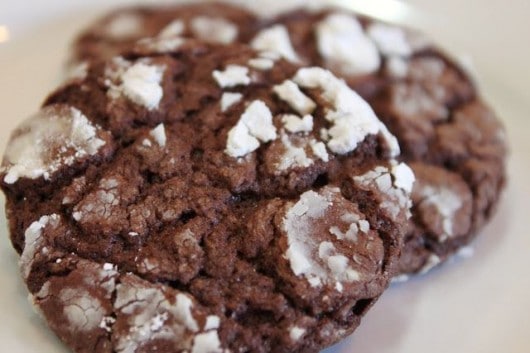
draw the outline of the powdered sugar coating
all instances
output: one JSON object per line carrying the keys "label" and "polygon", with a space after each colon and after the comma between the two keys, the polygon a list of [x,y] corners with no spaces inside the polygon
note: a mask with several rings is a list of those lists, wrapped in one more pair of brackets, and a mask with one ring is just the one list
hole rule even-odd
{"label": "powdered sugar coating", "polygon": [[397,156],[399,153],[399,146],[395,137],[390,134],[386,128],[377,117],[371,107],[355,92],[348,87],[345,82],[337,78],[329,71],[316,67],[300,69],[292,80],[300,86],[306,88],[314,88],[322,90],[322,96],[333,108],[329,110],[326,115],[326,119],[334,124],[326,133],[329,137],[327,145],[330,150],[338,154],[345,154],[354,150],[360,142],[364,140],[367,135],[381,133],[385,138],[392,156]]}
{"label": "powdered sugar coating", "polygon": [[216,331],[208,331],[210,332],[201,333],[195,336],[191,353],[221,353],[225,351],[222,349],[219,337]]}
{"label": "powdered sugar coating", "polygon": [[266,58],[254,58],[250,60],[249,59],[248,64],[249,66],[257,70],[261,70],[264,71],[272,69],[274,65],[274,61],[272,59]]}
{"label": "powdered sugar coating", "polygon": [[112,326],[115,322],[116,320],[114,317],[110,316],[104,316],[99,325],[99,328],[101,328],[107,332],[110,333],[112,332]]}
{"label": "powdered sugar coating", "polygon": [[313,116],[309,115],[305,115],[301,117],[291,114],[286,114],[281,117],[282,122],[286,130],[292,133],[309,132],[313,131]]}
{"label": "powdered sugar coating", "polygon": [[97,154],[99,149],[106,144],[98,135],[99,128],[95,126],[76,108],[59,105],[55,105],[44,108],[38,113],[24,122],[12,135],[6,150],[1,171],[6,173],[3,181],[11,185],[21,178],[35,179],[42,177],[49,179],[52,174],[64,166],[68,166],[84,158]]}
{"label": "powdered sugar coating", "polygon": [[421,193],[423,199],[420,205],[430,206],[434,207],[442,219],[442,228],[444,233],[440,240],[443,242],[454,235],[453,225],[453,221],[457,211],[461,208],[463,204],[461,198],[450,189],[442,187],[438,188],[428,185],[421,189]]}
{"label": "powdered sugar coating", "polygon": [[102,179],[99,184],[97,189],[74,207],[72,217],[78,222],[83,223],[87,222],[91,223],[96,221],[99,217],[108,218],[113,214],[113,210],[120,204],[120,193],[118,188],[119,184],[118,180],[113,178],[109,179]]}
{"label": "powdered sugar coating", "polygon": [[376,44],[380,52],[385,56],[392,57],[390,56],[408,57],[413,53],[413,49],[408,42],[405,31],[401,28],[381,23],[373,23],[368,27],[367,32],[369,36]]}
{"label": "powdered sugar coating", "polygon": [[186,28],[186,27],[185,23],[181,20],[174,20],[167,25],[159,32],[158,36],[161,38],[168,38],[177,37],[182,35]]}
{"label": "powdered sugar coating", "polygon": [[310,142],[310,146],[314,154],[320,159],[325,162],[329,162],[329,155],[323,142],[316,141],[315,139],[311,139]]}
{"label": "powdered sugar coating", "polygon": [[115,269],[115,266],[113,264],[109,263],[105,263],[103,266],[103,270],[106,271],[110,271]]}
{"label": "powdered sugar coating", "polygon": [[423,89],[419,85],[409,86],[402,84],[395,85],[391,92],[391,105],[393,109],[406,119],[417,119],[418,116],[426,116],[436,121],[446,120],[449,116],[449,112],[447,108],[436,100]]}
{"label": "powdered sugar coating", "polygon": [[249,129],[250,133],[262,142],[268,142],[274,140],[277,136],[276,129],[272,122],[272,114],[265,102],[259,100],[251,102],[241,117],[240,122],[246,125]]}
{"label": "powdered sugar coating", "polygon": [[[306,114],[314,111],[317,107],[315,102],[301,91],[300,87],[312,89],[320,89],[322,98],[334,108],[327,111],[325,118],[334,124],[331,128],[323,130],[324,139],[329,149],[338,154],[346,154],[352,151],[370,134],[381,134],[385,140],[392,156],[399,155],[399,147],[396,140],[379,120],[368,104],[342,81],[336,77],[330,72],[320,68],[313,67],[300,69],[293,78],[273,87],[273,92],[286,102],[296,111],[305,115],[301,118],[291,114],[282,115],[281,120],[287,131],[293,133],[304,132],[309,133],[313,128],[313,117]],[[255,101],[250,104],[238,123],[229,131],[225,153],[233,157],[242,157],[256,150],[259,146],[259,141],[264,142],[274,141],[277,137],[276,129],[272,121],[272,114],[264,102]],[[313,160],[307,157],[306,147],[310,142],[310,148],[317,157],[326,162],[330,159],[325,147],[322,142],[313,139],[300,144],[295,144],[286,136],[282,136],[282,141],[285,151],[278,164],[278,170],[282,171],[297,167],[305,168],[313,164]]]}
{"label": "powdered sugar coating", "polygon": [[[343,255],[338,253],[333,243],[326,241],[320,243],[318,250],[318,254],[320,258],[325,262],[333,277],[339,281],[358,281],[360,278],[360,274],[356,271],[348,266],[349,261],[347,257]],[[342,287],[340,285],[335,287],[339,288],[338,289],[340,292]]]}
{"label": "powdered sugar coating", "polygon": [[214,315],[211,315],[206,318],[206,322],[204,328],[205,331],[211,330],[218,329],[220,325],[220,319],[219,317]]}
{"label": "powdered sugar coating", "polygon": [[25,239],[25,244],[24,249],[19,260],[19,265],[25,279],[27,279],[31,271],[33,262],[37,252],[41,251],[44,244],[44,240],[41,236],[44,229],[49,226],[52,227],[56,227],[61,217],[55,213],[49,216],[43,216],[37,221],[32,223],[26,230],[24,235]]}
{"label": "powdered sugar coating", "polygon": [[290,80],[286,80],[281,84],[273,87],[273,91],[277,94],[279,98],[286,102],[297,112],[302,115],[311,114],[314,110],[316,108],[316,104],[300,90],[299,86]]}
{"label": "powdered sugar coating", "polygon": [[306,330],[297,326],[294,326],[290,328],[289,333],[290,338],[294,341],[297,341],[305,334]]}
{"label": "powdered sugar coating", "polygon": [[404,209],[407,211],[408,216],[410,216],[409,210],[412,205],[409,197],[415,178],[413,173],[407,165],[403,163],[394,162],[391,168],[380,166],[376,167],[372,170],[362,175],[353,177],[354,182],[362,187],[374,188],[385,195],[385,199],[381,202],[381,207],[388,212],[389,217],[396,220]]}
{"label": "powdered sugar coating", "polygon": [[224,92],[221,98],[221,110],[222,112],[226,112],[228,110],[234,105],[238,103],[242,100],[243,96],[241,93]]}
{"label": "powdered sugar coating", "polygon": [[[310,331],[311,333],[315,331]],[[238,109],[240,108],[242,107],[238,107]],[[250,158],[249,157],[249,159],[250,159]],[[337,329],[337,331],[338,331],[338,330]]]}
{"label": "powdered sugar coating", "polygon": [[354,75],[369,74],[377,71],[380,66],[381,62],[377,49],[374,43],[365,33],[357,19],[347,14],[335,13],[327,16],[324,20],[317,24],[315,29],[318,49],[321,55],[330,67],[336,67],[342,72],[349,75]]}
{"label": "powdered sugar coating", "polygon": [[331,204],[331,200],[312,191],[308,191],[301,196],[299,201],[287,212],[284,222],[284,229],[288,235],[289,247],[285,255],[290,262],[291,267],[295,275],[304,275],[313,286],[318,286],[323,281],[319,278],[326,272],[318,265],[313,262],[313,249],[309,248],[317,245],[315,244],[306,244],[306,240],[299,236],[308,232],[308,220],[317,219],[323,217],[327,209]]}
{"label": "powdered sugar coating", "polygon": [[262,51],[278,53],[282,57],[291,62],[296,63],[301,62],[300,58],[293,48],[287,29],[281,25],[276,25],[263,30],[259,33],[256,36],[251,42],[251,47],[259,51]]}
{"label": "powdered sugar coating", "polygon": [[307,141],[305,140],[301,143],[297,144],[293,144],[289,138],[286,134],[281,134],[281,141],[286,151],[281,155],[280,162],[277,167],[279,171],[284,171],[293,168],[306,168],[313,164],[313,160],[307,156],[305,149],[307,145]]}
{"label": "powdered sugar coating", "polygon": [[229,131],[227,141],[225,153],[234,158],[242,157],[254,151],[259,148],[260,144],[259,140],[251,134],[249,129],[246,125],[242,123],[238,123]]}
{"label": "powdered sugar coating", "polygon": [[249,76],[249,71],[248,67],[237,65],[228,65],[223,71],[215,70],[212,75],[220,87],[224,88],[233,87],[240,85],[246,85],[250,84],[251,80]]}
{"label": "powdered sugar coating", "polygon": [[155,140],[160,147],[165,147],[167,138],[166,137],[165,129],[164,124],[159,124],[157,127],[150,132],[150,136]]}
{"label": "powdered sugar coating", "polygon": [[144,62],[137,62],[133,64],[124,60],[116,59],[114,62],[115,67],[110,67],[106,75],[110,78],[105,82],[109,89],[107,95],[113,99],[117,99],[122,96],[139,105],[144,107],[149,110],[157,109],[163,96],[163,91],[161,84],[165,68]]}
{"label": "powdered sugar coating", "polygon": [[394,185],[398,188],[403,189],[407,194],[412,192],[413,185],[415,181],[415,176],[413,172],[409,166],[404,163],[400,163],[398,164],[394,163],[391,172],[394,178]]}
{"label": "powdered sugar coating", "polygon": [[76,341],[78,335],[91,338],[86,342],[96,341],[107,334],[113,331],[114,318],[111,317],[112,309],[110,302],[115,289],[118,272],[113,269],[107,270],[100,264],[78,259],[75,268],[62,276],[49,278],[32,298],[37,308],[46,317],[54,316],[59,320],[50,322],[51,327],[56,329],[58,325],[64,325],[65,329],[61,338],[69,342]]}
{"label": "powdered sugar coating", "polygon": [[91,330],[98,327],[104,318],[105,312],[98,299],[76,289],[70,288],[64,288],[59,294],[59,298],[64,304],[64,315],[73,329],[82,331],[87,330]]}
{"label": "powdered sugar coating", "polygon": [[255,150],[259,147],[259,141],[266,143],[277,138],[276,129],[272,122],[272,114],[270,110],[263,101],[257,100],[249,105],[234,128],[231,129],[228,135],[226,153],[233,157],[241,157]]}
{"label": "powdered sugar coating", "polygon": [[[391,246],[381,244],[377,224],[353,244],[338,240],[327,229],[336,224],[343,232],[350,226],[338,218],[343,208],[358,215],[360,207],[368,209],[373,220],[379,216],[369,205],[357,206],[348,200],[350,167],[357,167],[357,156],[333,156],[318,136],[320,127],[329,125],[324,118],[327,106],[318,90],[309,89],[302,91],[314,101],[324,103],[310,116],[300,116],[291,132],[282,124],[281,117],[292,110],[273,93],[272,87],[290,78],[297,68],[280,58],[268,72],[252,72],[252,85],[224,91],[212,78],[214,68],[225,68],[228,64],[245,65],[260,54],[234,44],[230,46],[236,52],[205,45],[200,53],[185,45],[174,54],[157,54],[135,61],[151,65],[165,65],[164,100],[157,111],[148,111],[126,101],[115,102],[107,96],[102,75],[106,66],[98,63],[83,83],[72,84],[71,90],[89,91],[102,98],[100,106],[79,92],[73,97],[70,90],[57,92],[49,100],[77,99],[87,111],[107,112],[94,118],[114,133],[111,138],[116,141],[115,152],[90,166],[75,167],[54,192],[54,205],[65,220],[60,230],[44,232],[46,238],[69,250],[65,255],[52,252],[49,259],[39,260],[29,281],[32,291],[38,291],[42,280],[86,284],[83,278],[63,278],[63,274],[84,272],[77,266],[79,258],[89,258],[100,263],[103,271],[120,270],[118,285],[133,288],[131,296],[116,286],[110,300],[99,293],[107,284],[88,289],[98,313],[95,328],[86,334],[69,333],[66,318],[54,316],[51,303],[46,310],[46,320],[57,325],[52,328],[76,351],[78,344],[113,351],[247,351],[259,346],[280,350],[284,344],[295,350],[305,345],[320,349],[355,327],[361,313],[354,313],[355,323],[334,319],[328,322],[319,313],[339,314],[337,304],[346,301],[353,306],[361,298],[375,299],[384,288],[387,279],[381,269],[393,255]],[[331,215],[327,212],[315,225],[319,230],[307,235],[316,239],[311,255],[328,276],[319,286],[311,287],[305,276],[295,276],[285,258],[287,236],[280,224],[291,202],[309,190],[320,193],[339,184],[344,190],[335,189]],[[224,153],[230,129],[241,126],[261,147],[256,153],[232,159]],[[274,165],[274,158],[281,157],[283,135],[313,163],[306,167],[293,166],[280,173]],[[245,100],[223,113],[220,109],[223,93],[243,93]],[[357,155],[372,160],[388,158],[382,152],[376,156],[364,150],[371,144],[379,146],[379,140],[365,142]],[[289,328],[294,325],[308,333],[307,341],[291,342]],[[321,322],[335,333],[324,341],[314,341],[313,334],[320,332]],[[302,289],[311,294],[313,300],[304,300],[303,308],[295,301]],[[273,331],[263,332],[259,327],[270,322]],[[58,298],[59,287],[50,286],[53,297]],[[267,274],[256,269],[264,265],[271,266]],[[259,315],[262,309],[270,311],[272,315]],[[369,280],[376,288],[365,289]],[[178,316],[175,311],[191,313]],[[145,296],[146,291],[159,293]]]}
{"label": "powdered sugar coating", "polygon": [[117,341],[116,350],[121,353],[133,353],[149,342],[156,339],[167,340],[173,343],[176,349],[191,349],[191,341],[195,333],[199,331],[199,326],[193,315],[193,302],[188,296],[180,293],[173,297],[166,293],[160,288],[130,275],[123,277],[121,283],[117,285],[116,298],[114,305],[118,318],[116,325],[120,327],[114,334]]}
{"label": "powdered sugar coating", "polygon": [[199,16],[192,19],[190,26],[193,33],[196,38],[210,42],[225,44],[233,42],[238,37],[238,27],[231,22],[223,18],[216,18],[204,16]]}
{"label": "powdered sugar coating", "polygon": [[146,38],[142,39],[137,42],[137,47],[143,50],[150,51],[156,53],[165,53],[174,51],[181,47],[186,41],[184,38],[176,37],[156,37],[152,38]]}
{"label": "powdered sugar coating", "polygon": [[369,222],[363,219],[360,219],[359,215],[352,213],[346,213],[342,215],[341,220],[344,224],[342,227],[337,226],[333,226],[329,228],[329,232],[334,235],[337,239],[341,240],[345,239],[353,242],[357,241],[359,233],[367,233],[370,228]]}
{"label": "powdered sugar coating", "polygon": [[301,195],[299,201],[287,210],[283,223],[283,229],[287,235],[288,247],[284,257],[289,261],[293,273],[297,276],[304,276],[307,280],[311,287],[319,287],[323,285],[331,285],[341,293],[343,287],[342,282],[353,282],[361,279],[361,274],[350,266],[350,260],[338,251],[332,242],[320,239],[312,229],[315,224],[324,220],[337,198],[341,198],[339,189],[327,187],[317,192],[309,191]]}

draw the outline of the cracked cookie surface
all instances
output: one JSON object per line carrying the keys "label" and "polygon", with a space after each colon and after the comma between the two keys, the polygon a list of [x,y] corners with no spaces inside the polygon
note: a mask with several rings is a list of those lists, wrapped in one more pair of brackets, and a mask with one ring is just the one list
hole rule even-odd
{"label": "cracked cookie surface", "polygon": [[[399,272],[403,274],[423,272],[444,261],[468,244],[483,228],[493,215],[505,182],[507,144],[504,129],[489,107],[481,100],[471,79],[462,67],[434,46],[422,34],[340,10],[309,11],[298,9],[271,19],[262,18],[253,22],[241,22],[238,40],[249,43],[256,49],[274,52],[289,61],[299,64],[325,67],[346,80],[351,87],[368,101],[381,119],[398,139],[402,151],[401,160],[411,163],[420,180],[416,185],[413,213]],[[78,59],[88,59],[95,56],[106,56],[105,51],[93,52],[89,56],[82,53],[87,47],[82,36],[74,48]],[[170,20],[154,9],[145,16],[153,23],[166,24]],[[260,58],[253,63],[266,68],[271,62]],[[437,202],[428,202],[429,207],[422,201],[428,192]],[[115,43],[112,47],[114,54],[125,48]],[[144,37],[161,35],[150,30],[143,33]],[[101,27],[101,22],[84,33],[92,33]],[[103,43],[110,41],[107,35],[95,41]],[[176,6],[175,12],[186,13],[187,9]],[[452,223],[455,229],[439,225]],[[189,30],[182,35],[194,36]],[[111,15],[103,21],[108,21],[117,15]],[[137,33],[136,40],[143,36]]]}
{"label": "cracked cookie surface", "polygon": [[318,65],[329,69],[346,80],[351,87],[367,100],[384,123],[397,138],[402,151],[400,159],[409,163],[418,177],[414,187],[412,216],[400,263],[400,273],[405,274],[427,271],[456,253],[477,235],[494,213],[506,178],[506,138],[504,128],[495,115],[481,100],[471,79],[464,69],[444,54],[419,33],[340,10],[328,10],[313,12],[296,10],[264,23],[251,43],[256,47],[255,39],[282,29],[300,61],[306,65]]}
{"label": "cracked cookie surface", "polygon": [[164,45],[153,49],[152,42],[144,41],[127,55],[97,62],[88,68],[85,77],[68,82],[48,97],[42,109],[13,133],[0,171],[1,185],[7,197],[7,212],[13,245],[21,254],[20,266],[35,305],[59,337],[76,352],[315,352],[352,333],[365,313],[386,288],[396,268],[408,219],[414,175],[406,164],[396,161],[400,153],[397,142],[363,99],[329,71],[316,67],[302,68],[286,60],[238,44],[218,45],[187,41],[171,49]]}
{"label": "cracked cookie surface", "polygon": [[413,193],[413,209],[399,270],[401,274],[425,272],[455,254],[478,234],[493,215],[505,183],[507,144],[504,128],[490,108],[482,101],[472,80],[465,70],[417,32],[338,10],[313,11],[295,10],[268,21],[251,42],[255,48],[255,40],[281,28],[288,34],[287,39],[300,61],[306,65],[317,65],[327,68],[346,80],[353,89],[366,99],[391,132],[397,137],[402,151],[400,159],[410,164],[417,177]]}

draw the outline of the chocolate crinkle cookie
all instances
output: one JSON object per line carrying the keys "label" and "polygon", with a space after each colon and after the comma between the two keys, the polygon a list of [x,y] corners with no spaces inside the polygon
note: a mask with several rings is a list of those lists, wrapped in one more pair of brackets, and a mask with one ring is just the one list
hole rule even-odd
{"label": "chocolate crinkle cookie", "polygon": [[[271,19],[262,18],[239,22],[239,31],[231,39],[248,43],[256,50],[275,52],[286,60],[299,65],[324,67],[343,79],[368,102],[398,140],[402,150],[400,160],[411,163],[419,181],[414,188],[414,204],[399,272],[405,274],[424,272],[447,259],[469,244],[493,215],[506,179],[506,141],[504,129],[489,107],[481,100],[473,83],[466,71],[417,32],[384,23],[339,9],[312,11],[298,9]],[[177,19],[179,32],[172,31],[178,36],[204,38],[194,31],[195,16],[211,16],[210,21],[219,21],[220,16],[230,21],[229,15],[235,11],[230,5],[214,3],[206,5],[173,6],[168,17],[161,8],[138,9],[112,14],[86,30],[74,45],[74,57],[81,65],[94,57],[105,57],[137,44],[125,37],[109,35],[124,13],[143,13],[142,19],[148,26],[130,26],[134,41],[144,37],[164,38],[171,27],[169,16]],[[209,5],[218,10],[215,15],[206,14],[205,10]],[[250,19],[252,15],[241,9],[242,18]],[[185,14],[190,14],[186,26],[181,19]],[[255,65],[269,65],[260,59]]]}
{"label": "chocolate crinkle cookie", "polygon": [[[254,48],[278,47],[289,48],[291,61],[325,67],[346,80],[351,87],[368,101],[376,113],[398,139],[402,152],[400,160],[410,163],[417,178],[413,192],[413,208],[399,269],[400,274],[423,273],[452,256],[472,240],[492,216],[505,183],[506,138],[504,128],[489,108],[483,103],[466,71],[434,46],[419,33],[340,10],[329,10],[314,12],[297,10],[267,21],[250,42]],[[275,45],[269,45],[273,38],[279,39]],[[277,33],[283,33],[281,41]]]}
{"label": "chocolate crinkle cookie", "polygon": [[67,83],[48,97],[40,111],[16,129],[9,142],[0,173],[1,186],[7,197],[7,210],[12,242],[20,254],[20,266],[35,305],[58,336],[76,352],[177,352],[200,353],[229,352],[315,352],[350,334],[387,286],[397,268],[410,213],[414,174],[399,158],[399,144],[363,99],[329,71],[316,67],[301,67],[270,51],[257,51],[239,44],[227,45],[153,38],[139,43],[129,53],[90,65],[83,76]]}

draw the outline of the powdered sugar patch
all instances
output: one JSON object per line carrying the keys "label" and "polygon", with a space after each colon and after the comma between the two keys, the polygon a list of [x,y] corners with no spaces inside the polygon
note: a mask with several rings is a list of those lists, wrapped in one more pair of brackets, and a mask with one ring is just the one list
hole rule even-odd
{"label": "powdered sugar patch", "polygon": [[144,107],[149,110],[157,109],[163,96],[163,91],[161,84],[165,67],[155,65],[151,65],[148,61],[140,61],[133,64],[122,59],[115,58],[113,64],[114,67],[110,68],[105,72],[108,78],[105,82],[109,88],[107,95],[112,99],[116,99],[123,96],[135,103]]}
{"label": "powdered sugar patch", "polygon": [[324,69],[316,67],[309,68],[301,68],[292,80],[303,88],[321,89],[322,93],[322,97],[333,107],[326,112],[326,119],[334,125],[329,129],[325,129],[324,136],[328,137],[327,145],[330,150],[338,154],[345,154],[353,151],[369,134],[381,134],[385,139],[392,156],[396,156],[400,153],[398,143],[395,137],[391,135],[386,127],[377,117],[368,103],[364,100],[355,92],[348,87],[345,82],[339,79],[330,72]]}
{"label": "powdered sugar patch", "polygon": [[288,210],[283,221],[283,229],[287,236],[288,248],[284,256],[289,262],[293,273],[298,276],[304,276],[312,287],[319,287],[323,284],[333,284],[338,292],[343,290],[342,282],[352,282],[360,279],[360,274],[348,265],[350,260],[338,251],[330,241],[320,241],[313,237],[311,230],[314,223],[325,217],[335,197],[340,196],[340,189],[326,187],[318,192],[308,191],[301,195],[299,201]]}
{"label": "powdered sugar patch", "polygon": [[273,92],[281,99],[289,104],[291,108],[300,114],[304,115],[312,113],[316,107],[316,104],[300,90],[299,86],[290,80],[286,80],[281,84],[273,87]]}
{"label": "powdered sugar patch", "polygon": [[250,84],[251,80],[249,76],[249,71],[248,67],[241,66],[237,65],[229,65],[222,71],[216,70],[212,73],[213,77],[221,88],[234,87],[240,85],[246,85]]}
{"label": "powdered sugar patch", "polygon": [[56,227],[60,220],[60,216],[56,214],[51,215],[42,217],[37,221],[32,223],[26,230],[24,234],[25,243],[23,251],[19,260],[19,264],[23,274],[24,278],[28,279],[35,256],[40,251],[41,251],[45,242],[42,236],[42,232],[47,226]]}
{"label": "powdered sugar patch", "polygon": [[327,61],[328,65],[338,68],[343,73],[353,75],[369,74],[377,71],[381,64],[381,60],[376,46],[372,40],[365,34],[358,20],[350,15],[335,13],[328,16],[323,20],[317,24],[315,29],[318,49],[322,57]]}
{"label": "powdered sugar patch", "polygon": [[402,211],[406,212],[407,216],[410,216],[410,207],[412,206],[410,198],[410,194],[415,181],[415,177],[411,169],[404,163],[399,163],[392,161],[390,168],[383,166],[378,166],[363,175],[353,177],[354,182],[361,187],[373,188],[381,192],[386,196],[381,204],[381,208],[387,211],[389,215],[392,219],[396,219]]}
{"label": "powdered sugar patch", "polygon": [[241,157],[257,149],[260,145],[260,141],[264,143],[271,141],[277,138],[276,129],[272,121],[272,114],[270,110],[264,102],[260,100],[254,100],[247,108],[234,128],[231,129],[228,134],[227,144],[225,152],[232,157]]}
{"label": "powdered sugar patch", "polygon": [[302,61],[295,51],[292,45],[289,34],[285,26],[281,25],[275,25],[266,29],[265,29],[258,33],[251,43],[251,47],[259,51],[265,51],[278,53],[282,57],[291,62],[298,63]]}
{"label": "powdered sugar patch", "polygon": [[0,171],[7,173],[3,181],[11,185],[21,177],[36,179],[43,176],[46,180],[62,166],[69,165],[87,156],[95,155],[105,142],[96,135],[100,128],[93,125],[82,112],[75,108],[63,105],[52,105],[44,108],[38,113],[21,124],[13,134],[6,149],[3,165]]}

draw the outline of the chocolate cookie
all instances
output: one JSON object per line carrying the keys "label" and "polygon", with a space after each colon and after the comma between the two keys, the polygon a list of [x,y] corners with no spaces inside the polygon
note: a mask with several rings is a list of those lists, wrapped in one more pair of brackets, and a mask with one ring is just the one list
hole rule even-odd
{"label": "chocolate cookie", "polygon": [[134,45],[138,40],[149,37],[171,38],[177,36],[194,38],[213,43],[226,44],[238,41],[248,41],[250,34],[248,29],[256,25],[257,20],[254,14],[239,7],[225,3],[207,3],[203,3],[155,6],[141,6],[118,9],[98,20],[78,36],[73,46],[72,61],[77,63],[96,58],[109,59]]}
{"label": "chocolate cookie", "polygon": [[76,352],[316,352],[353,332],[364,314],[385,289],[395,271],[407,223],[414,175],[406,164],[394,161],[400,152],[397,142],[363,99],[330,72],[317,67],[302,68],[268,53],[260,53],[242,45],[218,45],[187,42],[176,45],[154,39],[142,42],[128,55],[90,65],[84,78],[66,84],[47,98],[41,111],[21,125],[11,136],[0,174],[1,186],[7,197],[7,210],[12,242],[21,255],[20,265],[35,305],[59,337]]}
{"label": "chocolate cookie", "polygon": [[379,116],[397,138],[402,149],[401,160],[410,163],[418,178],[413,193],[413,215],[400,264],[401,274],[423,272],[444,261],[472,240],[492,216],[505,182],[505,169],[506,145],[504,128],[489,108],[482,102],[472,81],[464,70],[418,33],[339,10],[312,12],[297,10],[268,21],[250,43],[257,49],[289,48],[289,54],[282,55],[294,62],[325,67],[346,80],[351,87],[368,101]]}
{"label": "chocolate cookie", "polygon": [[[261,24],[241,22],[239,40],[248,40],[255,49],[277,52],[287,60],[299,64],[325,67],[346,80],[351,87],[367,100],[392,133],[396,135],[402,150],[401,160],[413,163],[413,168],[419,176],[414,195],[414,209],[401,262],[401,274],[423,272],[444,261],[472,240],[492,216],[505,181],[505,165],[506,145],[503,128],[491,110],[481,101],[471,80],[459,66],[418,33],[339,10],[315,12],[296,10],[271,20],[261,20]],[[88,59],[94,56],[106,56],[105,50],[85,55],[85,42],[81,38],[75,46],[78,59]],[[169,20],[162,14],[152,11],[148,21],[165,25]],[[154,36],[156,31],[148,30],[142,36]],[[121,44],[113,46],[113,52],[124,48]],[[188,11],[177,7],[173,12]],[[116,18],[117,12],[106,19]],[[98,39],[104,44],[109,39]],[[92,33],[99,25],[87,31]]]}

